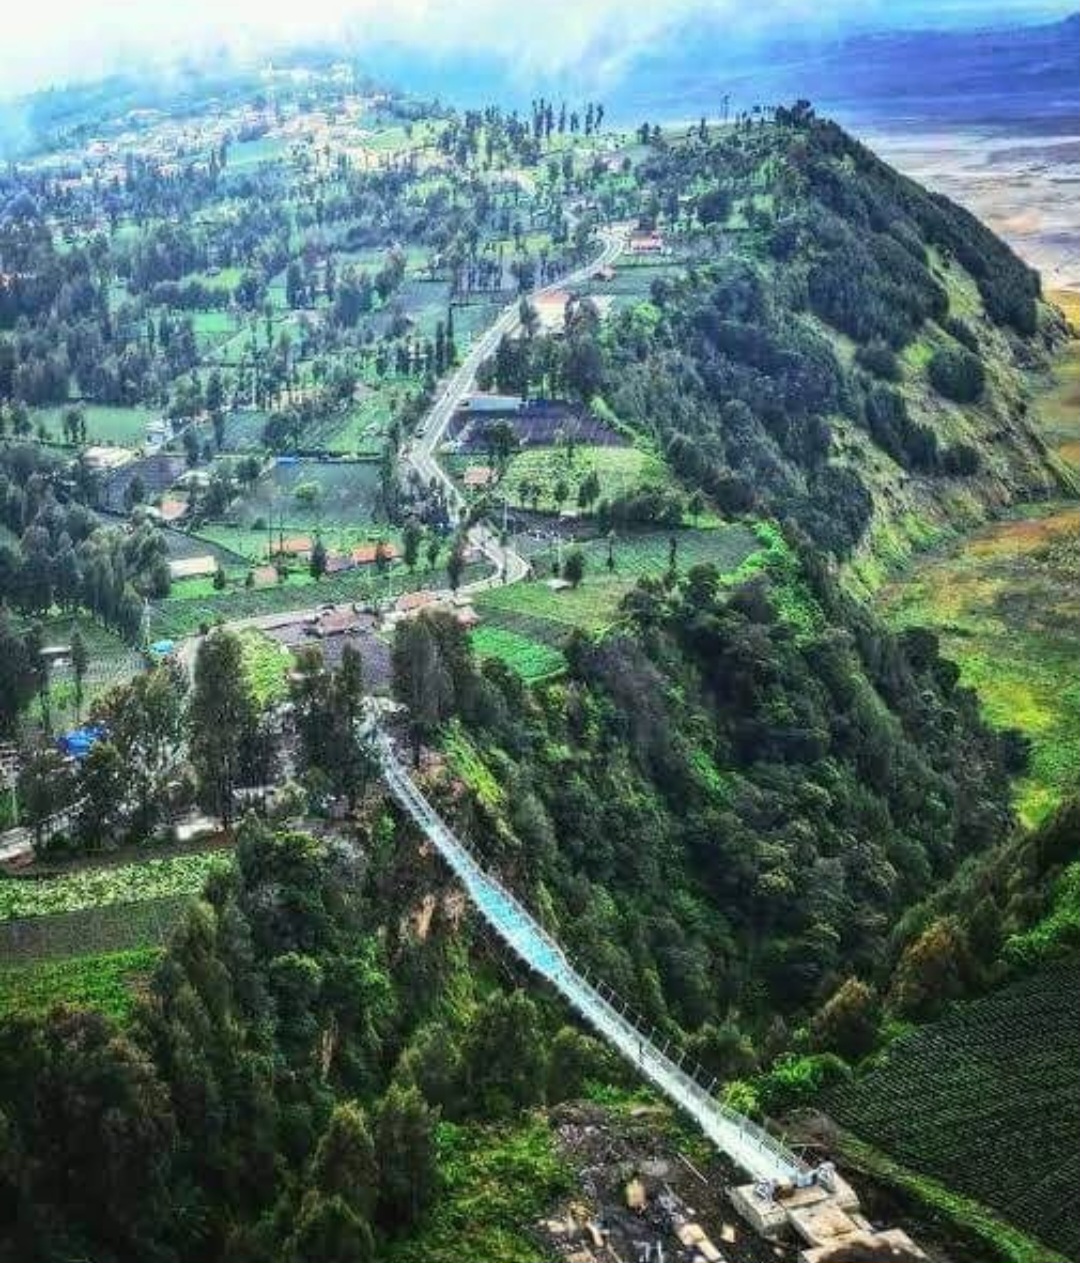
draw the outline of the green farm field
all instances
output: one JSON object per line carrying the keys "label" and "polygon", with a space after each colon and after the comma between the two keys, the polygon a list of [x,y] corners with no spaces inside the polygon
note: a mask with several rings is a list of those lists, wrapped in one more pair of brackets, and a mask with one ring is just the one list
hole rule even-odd
{"label": "green farm field", "polygon": [[0,881],[0,922],[123,904],[128,904],[197,894],[210,874],[230,865],[232,859],[227,852],[216,850],[149,859],[117,865],[81,869],[44,878],[7,878]]}
{"label": "green farm field", "polygon": [[565,668],[565,658],[558,649],[515,630],[491,624],[486,624],[472,631],[471,639],[473,650],[479,659],[492,658],[502,661],[524,679],[533,682],[558,673]]}
{"label": "green farm field", "polygon": [[264,707],[283,700],[288,694],[288,672],[292,662],[292,656],[286,647],[256,629],[247,628],[238,632],[241,642],[243,665],[258,705]]}
{"label": "green farm field", "polygon": [[[197,633],[201,625],[310,608],[329,602],[381,600],[426,587],[443,587],[446,583],[445,570],[440,566],[430,573],[419,568],[412,574],[403,565],[396,565],[380,576],[372,565],[315,581],[304,568],[288,576],[285,582],[266,587],[249,589],[238,583],[219,592],[206,584],[195,585],[190,594],[179,584],[174,594],[154,607],[151,620],[151,637],[177,639]],[[463,583],[481,577],[489,570],[484,564],[466,566]]]}
{"label": "green farm field", "polygon": [[670,481],[668,470],[659,458],[637,447],[580,446],[568,453],[565,448],[537,448],[518,452],[511,458],[502,481],[511,505],[544,509],[556,508],[554,490],[561,481],[570,493],[566,505],[576,505],[577,490],[584,478],[592,471],[596,474],[600,488],[600,499],[611,499],[643,485],[667,485]]}
{"label": "green farm field", "polygon": [[411,382],[382,384],[378,389],[369,389],[365,396],[343,413],[328,418],[319,424],[318,431],[310,437],[305,434],[305,443],[312,443],[324,447],[329,452],[377,458],[381,453],[392,419],[400,407],[415,392]]}
{"label": "green farm field", "polygon": [[300,461],[292,464],[279,463],[266,473],[242,499],[232,513],[232,519],[240,526],[249,527],[258,519],[276,524],[282,520],[286,530],[309,532],[323,526],[359,526],[373,521],[377,505],[379,482],[379,468],[373,463],[327,463]]}
{"label": "green farm field", "polygon": [[[87,423],[87,444],[97,445],[142,448],[148,424],[159,417],[157,410],[147,407],[127,407],[92,404],[79,404]],[[77,405],[66,405],[35,410],[32,414],[33,424],[43,423],[49,437],[55,441],[64,441],[62,422],[67,407]]]}
{"label": "green farm field", "polygon": [[221,309],[194,310],[191,314],[192,322],[197,341],[201,349],[207,351],[222,345],[237,334],[239,328],[236,318],[231,312]]}
{"label": "green farm field", "polygon": [[[255,564],[265,564],[270,554],[276,547],[280,533],[286,537],[297,532],[286,522],[280,529],[276,518],[270,527],[258,530],[225,522],[208,523],[200,526],[198,535],[190,537],[197,542],[207,542],[235,557],[224,556],[223,563],[227,572],[235,570],[237,562],[242,559]],[[395,528],[375,529],[366,523],[355,526],[322,526],[318,532],[329,552],[344,551],[363,545],[373,545],[381,540],[393,544],[400,549],[400,532]],[[300,533],[309,534],[305,528]]]}
{"label": "green farm field", "polygon": [[[659,576],[667,570],[672,532],[649,532],[621,538],[613,543],[614,571],[607,568],[608,543],[602,539],[589,542],[580,547],[585,559],[585,577],[577,588],[556,591],[540,580],[492,589],[478,597],[477,608],[483,614],[492,610],[504,615],[519,615],[553,624],[556,632],[568,633],[574,626],[591,633],[603,632],[617,620],[619,603],[643,575]],[[762,546],[752,531],[742,525],[729,525],[710,530],[681,530],[675,533],[677,567],[683,571],[696,564],[710,562],[722,573],[733,571]]]}
{"label": "green farm field", "polygon": [[1080,958],[1075,957],[1044,968],[1027,978],[982,999],[961,1006],[941,1020],[900,1037],[890,1045],[874,1069],[832,1090],[823,1105],[839,1123],[908,1167],[976,1201],[1070,1260],[1080,1258],[1080,1225],[1072,1205],[1080,1173]]}
{"label": "green farm field", "polygon": [[237,173],[277,159],[283,156],[286,151],[286,142],[279,138],[265,136],[253,140],[235,142],[229,147],[226,174]]}
{"label": "green farm field", "polygon": [[180,919],[190,897],[185,895],[89,907],[10,920],[0,921],[0,958],[6,966],[13,967],[89,954],[107,955],[163,945]]}
{"label": "green farm field", "polygon": [[142,947],[113,953],[90,953],[52,961],[0,967],[0,1017],[46,1013],[58,1004],[94,1008],[121,1022],[129,1016],[140,992],[161,955],[161,948]]}
{"label": "green farm field", "polygon": [[[70,666],[54,666],[50,673],[50,703],[53,731],[62,731],[75,725],[77,718],[84,718],[93,702],[112,688],[130,679],[143,669],[144,663],[141,653],[112,632],[85,615],[56,615],[42,621],[43,640],[46,645],[69,645],[75,628],[79,629],[89,654],[89,664],[83,687],[84,696],[81,717],[76,712],[74,678]],[[29,718],[34,722],[38,713],[38,704],[33,702]]]}
{"label": "green farm field", "polygon": [[[565,668],[562,645],[575,627],[592,634],[602,633],[618,621],[620,603],[641,577],[662,575],[668,567],[672,532],[648,532],[616,540],[612,546],[615,570],[607,568],[608,541],[594,540],[580,546],[585,559],[585,576],[577,588],[554,590],[546,582],[535,580],[483,592],[475,603],[484,623],[473,632],[473,645],[479,656],[498,658],[527,681],[541,680]],[[683,572],[691,566],[709,561],[723,573],[731,573],[763,547],[755,533],[740,525],[726,525],[707,530],[682,530],[675,532],[677,565]],[[546,554],[534,554],[534,564],[544,564]]]}

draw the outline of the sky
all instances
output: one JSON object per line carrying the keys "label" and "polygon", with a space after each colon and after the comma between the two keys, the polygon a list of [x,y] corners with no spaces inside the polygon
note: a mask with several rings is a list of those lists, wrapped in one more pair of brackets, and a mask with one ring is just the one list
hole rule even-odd
{"label": "sky", "polygon": [[595,84],[617,77],[622,66],[683,23],[703,17],[721,20],[734,38],[796,33],[836,35],[869,27],[977,25],[992,26],[1062,16],[1076,6],[1076,0],[807,0],[771,0],[756,6],[741,0],[531,0],[516,5],[505,0],[31,0],[14,0],[5,7],[4,37],[0,44],[0,95],[7,96],[70,82],[92,80],[112,71],[163,68],[182,60],[226,52],[243,60],[265,58],[278,49],[299,43],[332,40],[357,50],[385,43],[422,48],[428,57],[490,56],[525,73],[542,69],[565,73],[586,64]]}

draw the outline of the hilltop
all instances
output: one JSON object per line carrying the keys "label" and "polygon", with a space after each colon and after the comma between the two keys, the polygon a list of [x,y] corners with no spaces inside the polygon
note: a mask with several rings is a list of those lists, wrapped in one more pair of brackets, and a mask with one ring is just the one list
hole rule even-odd
{"label": "hilltop", "polygon": [[659,280],[645,309],[628,315],[609,334],[612,389],[608,401],[621,419],[651,435],[681,475],[740,509],[750,506],[791,519],[870,587],[912,548],[1018,501],[1043,498],[1072,483],[1072,476],[1047,451],[1028,416],[1031,395],[1067,329],[1061,315],[1041,298],[1038,277],[971,215],[901,176],[833,124],[800,107],[778,113],[777,122],[669,144],[650,154],[638,173],[646,205],[675,230],[690,230],[698,243],[696,265],[688,279]]}

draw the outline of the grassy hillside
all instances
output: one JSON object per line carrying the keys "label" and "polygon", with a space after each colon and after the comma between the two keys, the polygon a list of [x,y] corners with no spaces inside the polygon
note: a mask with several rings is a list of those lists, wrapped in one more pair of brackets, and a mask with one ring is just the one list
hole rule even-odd
{"label": "grassy hillside", "polygon": [[[1017,507],[1005,517],[918,561],[881,591],[881,608],[892,627],[926,626],[940,632],[944,653],[959,665],[963,682],[977,689],[988,719],[997,727],[1019,729],[1032,743],[1030,766],[1017,784],[1017,806],[1024,821],[1031,826],[1046,818],[1080,781],[1080,736],[1074,719],[1080,704],[1076,667],[1080,654],[1080,508],[1073,500]],[[1072,341],[1057,357],[1031,411],[1036,427],[1058,459],[1076,469],[1080,451],[1080,342]]]}
{"label": "grassy hillside", "polygon": [[608,369],[602,388],[614,412],[664,454],[685,483],[702,488],[722,509],[766,511],[791,521],[843,564],[853,585],[871,591],[913,550],[1017,503],[1058,494],[1073,481],[1057,455],[1047,450],[1030,417],[1032,394],[1067,333],[1061,313],[1043,301],[1037,276],[973,216],[899,175],[836,127],[799,108],[779,111],[773,124],[717,132],[654,146],[636,171],[645,206],[660,207],[657,222],[691,264],[687,275],[657,278],[647,300],[622,310],[603,340]]}

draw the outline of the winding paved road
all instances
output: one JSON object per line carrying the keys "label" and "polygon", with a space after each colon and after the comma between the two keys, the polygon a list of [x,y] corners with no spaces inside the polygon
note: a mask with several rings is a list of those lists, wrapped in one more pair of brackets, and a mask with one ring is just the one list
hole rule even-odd
{"label": "winding paved road", "polygon": [[[459,511],[465,507],[464,497],[437,460],[436,454],[451,419],[473,387],[480,365],[495,352],[502,337],[514,332],[520,324],[518,300],[503,309],[494,322],[476,339],[462,362],[440,389],[422,425],[422,432],[402,455],[426,486],[436,481],[444,488],[450,506]],[[514,549],[501,545],[499,534],[486,523],[477,523],[468,532],[468,542],[488,558],[494,566],[493,574],[464,586],[462,592],[475,592],[491,586],[520,581],[528,572],[528,563]],[[601,231],[602,249],[589,263],[525,296],[530,299],[585,282],[597,269],[613,262],[625,247],[626,233],[624,228],[606,228]]]}
{"label": "winding paved road", "polygon": [[[480,364],[495,352],[501,338],[519,327],[519,299],[501,310],[495,321],[476,339],[461,363],[441,386],[422,423],[423,434],[414,440],[402,456],[426,486],[434,480],[444,487],[449,505],[459,512],[465,505],[464,497],[435,457],[451,419],[473,387]],[[499,534],[485,523],[477,523],[468,532],[468,542],[490,560],[494,568],[492,574],[462,586],[459,591],[466,594],[522,580],[528,572],[528,562],[512,548],[501,545]],[[601,252],[583,266],[549,284],[529,292],[528,299],[585,282],[597,269],[613,262],[626,246],[626,228],[608,227],[600,230]],[[254,628],[265,630],[318,616],[321,606],[310,606],[232,620],[225,625],[233,629]],[[177,654],[189,672],[193,669],[195,653],[201,638],[197,634],[181,641]]]}

